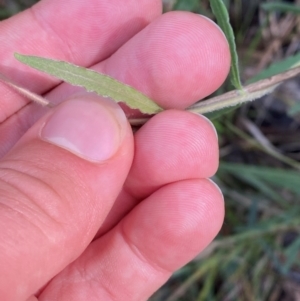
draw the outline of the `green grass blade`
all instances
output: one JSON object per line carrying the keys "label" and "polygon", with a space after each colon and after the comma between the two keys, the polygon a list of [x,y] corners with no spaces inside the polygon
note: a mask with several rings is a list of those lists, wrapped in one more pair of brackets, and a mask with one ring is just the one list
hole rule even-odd
{"label": "green grass blade", "polygon": [[279,2],[271,2],[267,3],[263,3],[261,6],[263,9],[269,12],[279,11],[285,13],[287,13],[300,14],[300,7],[294,4]]}
{"label": "green grass blade", "polygon": [[294,116],[295,116],[300,114],[300,103],[294,103],[296,104],[292,105],[288,111],[288,114],[293,117]]}
{"label": "green grass blade", "polygon": [[237,176],[249,185],[255,188],[263,195],[264,195],[270,199],[276,201],[280,204],[281,204],[283,200],[281,196],[272,188],[262,179],[260,177],[256,177],[251,174],[243,173],[244,174],[240,174]]}
{"label": "green grass blade", "polygon": [[231,57],[231,81],[234,87],[238,89],[242,89],[242,86],[240,78],[238,60],[238,56],[236,48],[235,39],[233,30],[229,21],[229,17],[228,12],[224,3],[222,0],[210,0],[210,4],[212,11],[216,18],[219,25],[225,34],[227,38],[230,47]]}
{"label": "green grass blade", "polygon": [[224,116],[225,115],[235,110],[241,106],[239,105],[235,105],[237,106],[228,107],[218,110],[211,112],[205,113],[204,115],[211,120],[214,120]]}
{"label": "green grass blade", "polygon": [[174,10],[187,11],[193,11],[193,9],[197,6],[198,2],[198,0],[179,0],[174,4],[173,8]]}
{"label": "green grass blade", "polygon": [[292,68],[296,68],[296,67],[300,66],[300,53],[298,53],[294,55],[282,60],[283,61],[276,62],[272,64],[267,68],[262,71],[250,79],[247,83],[253,83],[260,80],[268,78],[275,75],[286,71]]}
{"label": "green grass blade", "polygon": [[300,175],[298,171],[288,170],[277,168],[262,167],[232,163],[221,163],[219,170],[228,172],[233,174],[238,177],[243,174],[247,174],[250,178],[251,177],[259,179],[268,183],[274,187],[287,189],[296,194],[300,196]]}
{"label": "green grass blade", "polygon": [[123,102],[133,109],[139,109],[142,113],[149,114],[154,114],[164,110],[146,96],[133,88],[114,79],[108,76],[95,71],[74,65],[63,61],[59,61],[32,56],[28,56],[17,54],[15,54],[16,59],[25,64],[40,71],[47,73],[73,85],[83,87],[90,92],[94,92],[103,97],[109,97],[118,102]]}
{"label": "green grass blade", "polygon": [[298,238],[284,251],[286,260],[283,265],[282,268],[282,272],[286,275],[290,270],[292,266],[296,263],[297,263],[299,257],[300,243],[300,238]]}

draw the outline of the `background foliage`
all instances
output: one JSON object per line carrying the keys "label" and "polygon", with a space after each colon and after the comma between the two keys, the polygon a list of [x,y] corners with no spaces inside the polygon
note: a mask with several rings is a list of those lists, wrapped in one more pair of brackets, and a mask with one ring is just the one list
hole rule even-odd
{"label": "background foliage", "polygon": [[[201,254],[192,262],[179,271],[152,297],[150,301],[207,301],[256,300],[285,301],[300,300],[300,176],[299,172],[300,168],[300,77],[285,82],[273,93],[253,103],[247,104],[214,120],[219,136],[221,166],[214,180],[221,186],[226,202],[226,214],[224,226],[217,239]],[[300,1],[224,0],[234,31],[239,57],[242,82],[246,83],[270,73],[279,73],[300,60]],[[163,0],[165,11],[174,10],[186,10],[203,14],[214,19],[208,0]],[[1,0],[0,5],[0,18],[4,19],[33,4],[36,0]],[[233,88],[228,80],[216,93],[221,94]]]}
{"label": "background foliage", "polygon": [[[221,165],[215,179],[221,187],[225,196],[226,206],[226,216],[223,228],[219,236],[207,250],[191,263],[176,273],[170,281],[153,297],[151,301],[235,300],[300,300],[300,252],[300,218],[299,211],[300,191],[299,187],[300,181],[300,137],[299,133],[300,117],[300,81],[299,77],[286,82],[272,94],[251,104],[247,104],[214,120],[219,134]],[[300,1],[233,1],[224,1],[230,13],[230,18],[235,34],[240,63],[240,69],[243,84],[263,76],[270,72],[280,72],[300,60],[300,17],[299,13]],[[165,1],[165,9],[189,10],[214,18],[209,8],[209,1],[186,0]],[[228,81],[217,93],[232,89]]]}

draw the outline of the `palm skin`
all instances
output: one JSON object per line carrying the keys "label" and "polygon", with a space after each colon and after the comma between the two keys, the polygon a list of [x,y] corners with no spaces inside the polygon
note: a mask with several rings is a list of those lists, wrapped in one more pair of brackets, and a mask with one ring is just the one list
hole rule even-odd
{"label": "palm skin", "polygon": [[[212,125],[205,118],[182,110],[217,89],[227,76],[230,64],[229,49],[224,35],[213,23],[202,16],[184,12],[161,13],[161,1],[155,0],[102,1],[98,0],[85,1],[75,0],[43,0],[30,9],[0,24],[0,47],[1,72],[19,84],[45,96],[54,103],[60,104],[80,90],[19,64],[13,57],[13,53],[31,54],[68,61],[100,71],[134,87],[147,95],[167,110],[155,116],[133,135],[129,125],[124,125],[124,139],[116,154],[103,164],[89,162],[39,139],[38,130],[49,112],[29,102],[1,84],[0,115],[0,226],[2,230],[0,234],[0,300],[22,301],[34,294],[40,301],[53,300],[61,301],[102,300],[146,300],[179,268],[199,254],[214,238],[222,225],[224,210],[223,198],[218,188],[208,179],[216,172],[218,165],[218,141]],[[136,116],[137,112],[126,110],[127,116]],[[97,97],[83,95],[87,100]]]}

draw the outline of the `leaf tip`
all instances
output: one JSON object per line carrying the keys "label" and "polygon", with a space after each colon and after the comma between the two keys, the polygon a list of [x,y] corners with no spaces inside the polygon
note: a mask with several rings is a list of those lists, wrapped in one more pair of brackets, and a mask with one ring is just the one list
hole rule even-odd
{"label": "leaf tip", "polygon": [[14,55],[15,58],[20,61],[22,58],[24,56],[19,53],[15,52]]}
{"label": "leaf tip", "polygon": [[14,54],[14,58],[20,62],[24,64],[26,64],[25,59],[26,61],[26,55],[25,55],[15,52]]}

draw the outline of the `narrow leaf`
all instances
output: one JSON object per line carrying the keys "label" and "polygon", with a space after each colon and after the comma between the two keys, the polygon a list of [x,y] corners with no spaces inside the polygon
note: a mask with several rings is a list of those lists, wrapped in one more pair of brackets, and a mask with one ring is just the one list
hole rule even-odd
{"label": "narrow leaf", "polygon": [[220,118],[220,117],[230,113],[230,112],[235,111],[238,107],[239,109],[240,105],[236,105],[236,106],[225,107],[225,108],[218,110],[210,112],[204,114],[208,119],[213,120]]}
{"label": "narrow leaf", "polygon": [[226,171],[234,174],[238,177],[243,174],[257,179],[268,183],[279,189],[287,189],[299,195],[300,195],[300,185],[299,187],[300,179],[300,175],[298,171],[288,170],[283,169],[279,168],[274,168],[259,166],[246,165],[235,163],[224,163],[226,162],[220,164],[219,171]]}
{"label": "narrow leaf", "polygon": [[300,66],[300,52],[296,54],[288,57],[280,61],[272,63],[271,65],[250,79],[247,83],[251,83],[267,78],[286,71],[292,68],[294,68]]}
{"label": "narrow leaf", "polygon": [[261,7],[265,10],[270,12],[277,11],[288,13],[296,14],[300,14],[300,7],[295,4],[279,2],[268,2],[270,3],[265,3],[261,4]]}
{"label": "narrow leaf", "polygon": [[222,0],[210,0],[210,5],[219,25],[225,34],[228,41],[230,47],[231,59],[231,81],[235,88],[240,89],[242,89],[242,86],[239,73],[238,58],[237,50],[236,49],[234,33],[230,23],[229,18],[228,12],[224,3]]}
{"label": "narrow leaf", "polygon": [[293,117],[299,114],[300,114],[300,103],[294,103],[296,104],[292,105],[288,111],[288,114]]}
{"label": "narrow leaf", "polygon": [[174,4],[173,9],[173,10],[188,11],[193,11],[198,4],[199,4],[198,0],[179,0]]}
{"label": "narrow leaf", "polygon": [[131,87],[116,80],[108,76],[89,69],[78,66],[62,61],[58,61],[39,57],[22,55],[16,53],[15,56],[19,61],[31,67],[56,77],[73,85],[84,87],[87,91],[96,93],[101,96],[110,98],[118,102],[123,102],[133,109],[139,109],[142,113],[149,114],[154,114],[164,110],[145,95]]}

